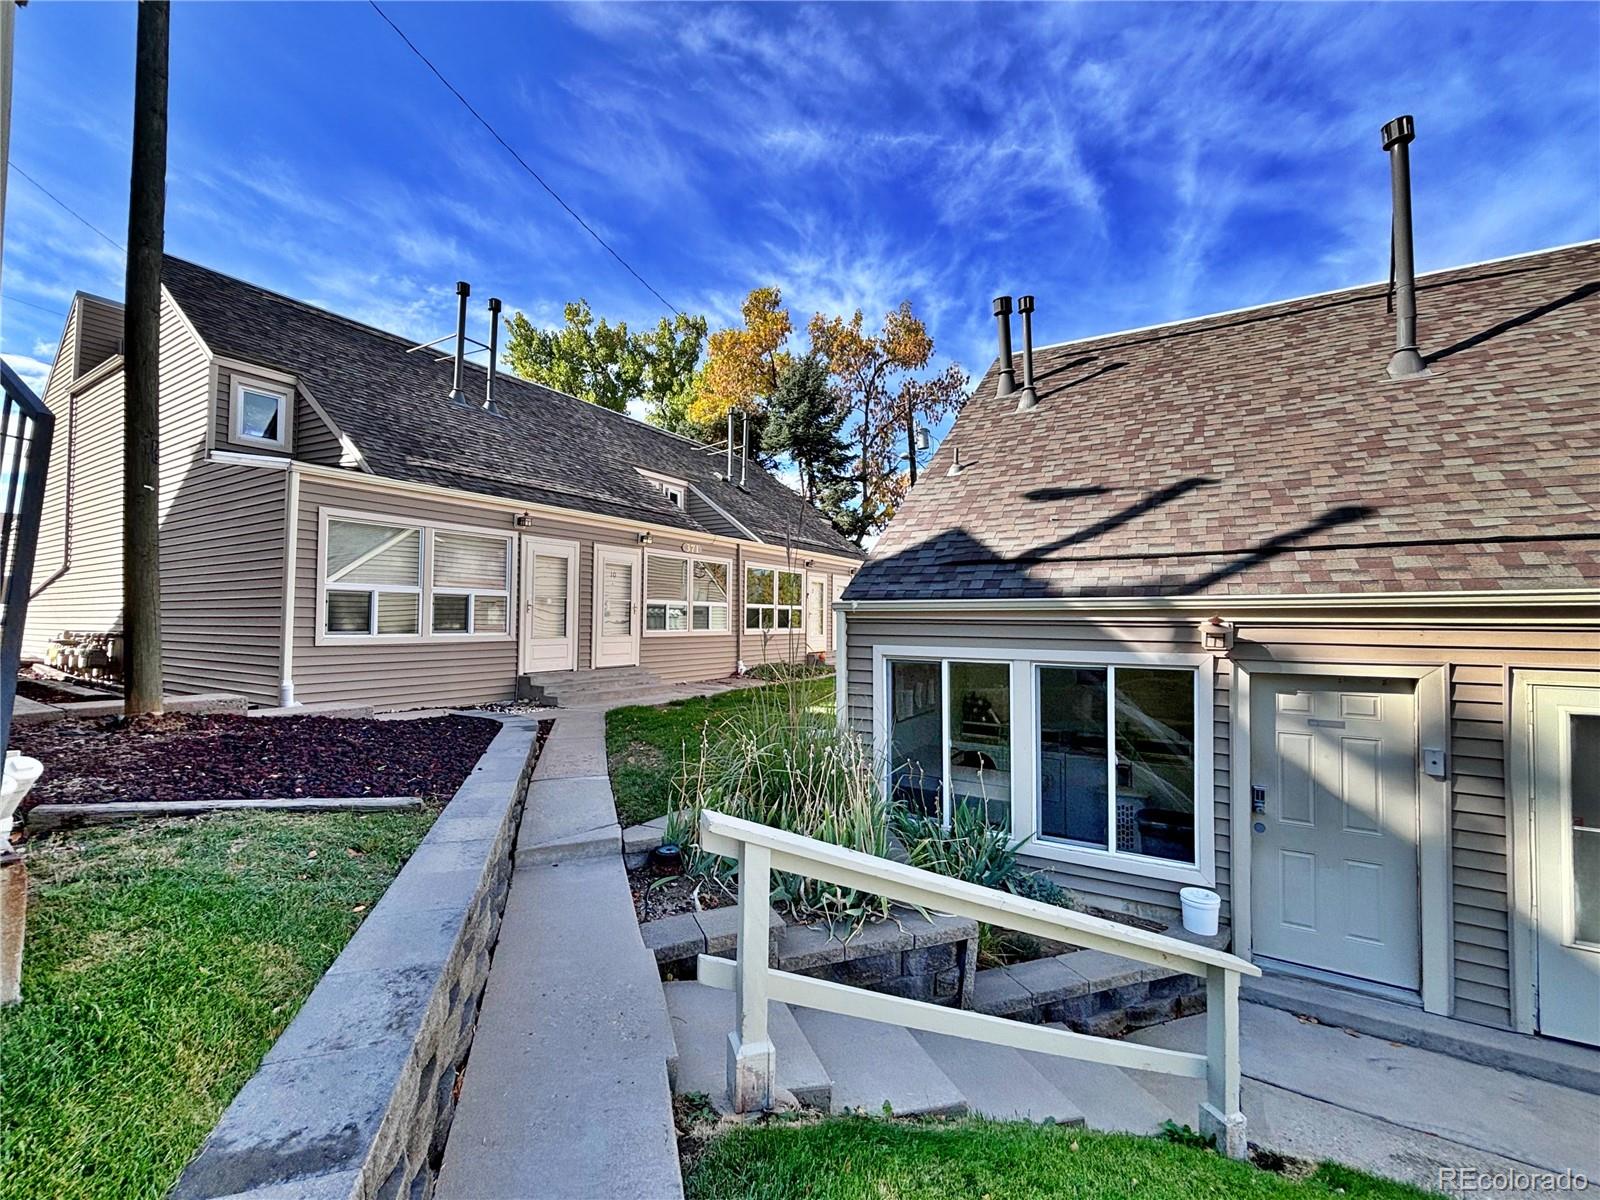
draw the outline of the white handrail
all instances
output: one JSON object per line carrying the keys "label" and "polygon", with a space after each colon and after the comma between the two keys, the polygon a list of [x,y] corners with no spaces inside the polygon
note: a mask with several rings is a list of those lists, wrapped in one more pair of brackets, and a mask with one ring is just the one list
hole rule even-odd
{"label": "white handrail", "polygon": [[[702,983],[736,991],[736,1028],[729,1033],[728,1096],[736,1113],[770,1108],[775,1078],[775,1051],[767,1032],[767,1007],[770,1000],[1066,1057],[1207,1080],[1207,1097],[1200,1109],[1201,1130],[1233,1158],[1246,1155],[1245,1122],[1239,1103],[1238,998],[1240,975],[1260,975],[1257,967],[1229,953],[976,885],[706,809],[700,815],[701,849],[739,861],[740,930],[736,962],[701,954],[698,974]],[[952,914],[1201,976],[1207,980],[1207,1049],[1203,1055],[1119,1042],[876,993],[769,968],[767,908],[772,870],[780,870],[882,896],[921,908]]]}

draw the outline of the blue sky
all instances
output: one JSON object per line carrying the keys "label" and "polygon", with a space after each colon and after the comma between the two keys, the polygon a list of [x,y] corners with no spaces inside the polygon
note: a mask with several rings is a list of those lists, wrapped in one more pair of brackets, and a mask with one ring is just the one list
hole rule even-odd
{"label": "blue sky", "polygon": [[[1369,281],[1387,271],[1388,172],[1377,129],[1398,112],[1414,112],[1418,266],[1431,269],[1600,236],[1600,5],[1550,5],[673,6],[389,3],[388,11],[518,149],[676,306],[727,324],[749,287],[778,284],[801,324],[813,310],[882,312],[906,297],[928,318],[940,352],[978,374],[992,357],[991,296],[1034,292],[1038,341],[1046,343]],[[546,323],[579,294],[605,316],[650,324],[662,309],[491,141],[365,4],[177,3],[173,11],[168,250],[420,340],[449,330],[457,277]],[[125,240],[134,7],[44,1],[18,11],[11,159],[119,242]],[[0,352],[39,383],[73,291],[120,294],[123,256],[12,172],[8,197]]]}

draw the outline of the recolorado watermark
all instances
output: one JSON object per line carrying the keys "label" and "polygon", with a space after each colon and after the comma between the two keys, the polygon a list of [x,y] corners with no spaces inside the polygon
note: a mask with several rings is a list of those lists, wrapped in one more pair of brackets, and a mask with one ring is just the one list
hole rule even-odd
{"label": "recolorado watermark", "polygon": [[1440,1189],[1460,1193],[1547,1192],[1551,1193],[1586,1192],[1591,1183],[1584,1174],[1568,1170],[1557,1172],[1513,1169],[1487,1170],[1471,1167],[1439,1167],[1437,1181]]}

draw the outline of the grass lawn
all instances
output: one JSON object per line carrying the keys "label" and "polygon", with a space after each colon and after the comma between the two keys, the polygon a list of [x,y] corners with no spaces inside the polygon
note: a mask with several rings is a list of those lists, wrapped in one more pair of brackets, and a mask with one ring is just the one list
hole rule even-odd
{"label": "grass lawn", "polygon": [[847,1116],[809,1124],[775,1122],[735,1129],[716,1137],[694,1163],[685,1181],[689,1200],[1059,1200],[1076,1197],[1098,1200],[1307,1200],[1338,1195],[1376,1200],[1419,1200],[1429,1193],[1326,1163],[1298,1179],[1159,1139],[1096,1133],[1066,1127],[972,1120],[944,1123],[922,1123]]}
{"label": "grass lawn", "polygon": [[[673,782],[684,760],[685,748],[697,755],[702,730],[707,723],[720,721],[752,703],[753,687],[706,697],[672,701],[662,706],[637,706],[612,710],[607,716],[606,737],[609,771],[620,821],[625,828],[666,814],[671,800]],[[818,676],[789,685],[800,689],[809,707],[832,710],[835,684],[832,676]]]}
{"label": "grass lawn", "polygon": [[165,1194],[211,1127],[416,846],[437,813],[299,815],[233,814],[94,829],[32,841],[27,849],[31,879],[22,1005],[0,1011],[0,1085],[4,1096],[0,1136],[0,1192],[7,1196],[158,1197]]}

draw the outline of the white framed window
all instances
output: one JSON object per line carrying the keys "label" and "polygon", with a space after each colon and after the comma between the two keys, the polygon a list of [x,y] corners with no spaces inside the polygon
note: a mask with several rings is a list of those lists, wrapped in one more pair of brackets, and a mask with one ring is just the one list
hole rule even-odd
{"label": "white framed window", "polygon": [[645,633],[726,633],[730,630],[728,589],[731,563],[719,560],[652,552],[646,555],[645,578]]}
{"label": "white framed window", "polygon": [[662,494],[678,509],[686,511],[687,485],[685,481],[641,470],[640,474],[651,487]]}
{"label": "white framed window", "polygon": [[1099,655],[1025,648],[973,651],[948,647],[877,646],[874,651],[877,698],[874,714],[875,749],[884,757],[886,790],[898,802],[947,821],[954,805],[982,805],[989,820],[1028,840],[1024,854],[1180,882],[1210,885],[1214,881],[1213,664],[1209,656],[1109,652]]}
{"label": "white framed window", "polygon": [[422,591],[422,527],[391,523],[341,518],[327,519],[323,539],[324,596],[321,630],[334,637],[413,637],[419,634]]}
{"label": "white framed window", "polygon": [[289,449],[292,406],[292,389],[286,385],[261,381],[234,375],[230,391],[230,438],[235,442],[281,450]]}
{"label": "white framed window", "polygon": [[432,583],[430,608],[432,633],[446,635],[507,634],[510,590],[510,539],[503,536],[436,529],[430,530]]}
{"label": "white framed window", "polygon": [[434,638],[508,639],[513,635],[511,598],[512,534],[324,508],[319,515],[318,609],[317,642],[384,640],[419,641]]}
{"label": "white framed window", "polygon": [[803,630],[804,592],[803,576],[801,572],[769,567],[747,566],[745,586],[745,628],[749,630]]}

